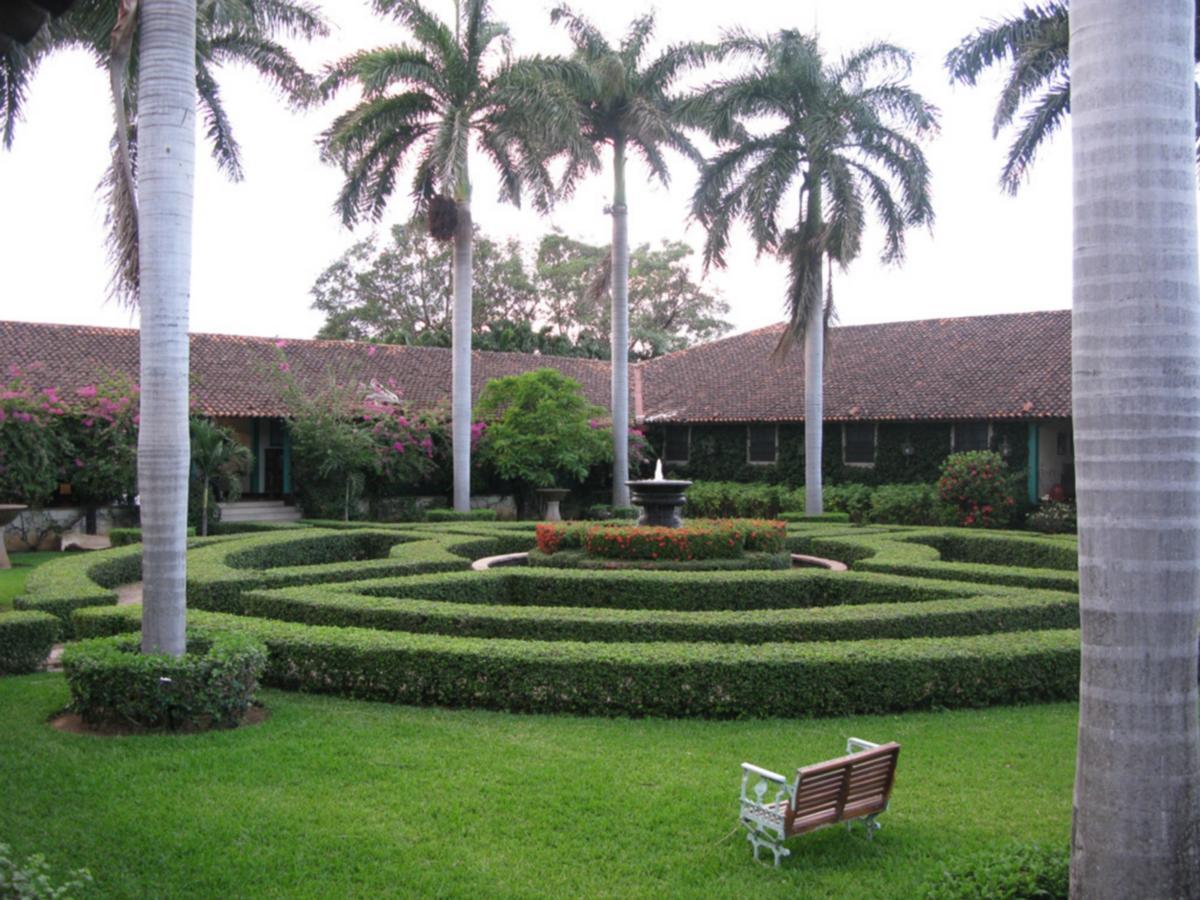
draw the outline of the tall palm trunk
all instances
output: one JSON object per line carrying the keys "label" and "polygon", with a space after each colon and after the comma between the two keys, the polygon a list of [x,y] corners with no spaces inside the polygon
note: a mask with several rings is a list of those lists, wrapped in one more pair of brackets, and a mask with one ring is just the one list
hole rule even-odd
{"label": "tall palm trunk", "polygon": [[613,448],[613,506],[629,506],[629,489],[626,484],[629,474],[628,439],[629,407],[628,366],[629,331],[628,286],[629,263],[625,171],[625,142],[618,139],[614,144],[614,192],[612,210],[612,238],[611,257],[612,279],[611,344],[611,397]]}
{"label": "tall palm trunk", "polygon": [[453,247],[453,287],[454,293],[452,327],[452,439],[453,461],[453,498],[455,511],[465,512],[470,509],[471,469],[470,454],[472,398],[471,394],[472,306],[472,272],[473,234],[469,199],[460,199],[457,203],[457,222]]}
{"label": "tall palm trunk", "polygon": [[138,470],[143,536],[143,595],[142,650],[180,655],[185,651],[185,559],[189,456],[188,401],[188,323],[195,146],[195,0],[144,0],[141,13],[139,97],[139,189],[141,405],[138,451]]}
{"label": "tall palm trunk", "polygon": [[1200,734],[1198,730],[1197,631],[1200,621],[1200,297],[1198,293],[1193,85],[1194,2],[1185,0],[1133,4],[1118,0],[1072,0],[1070,42],[1074,173],[1073,405],[1078,492],[1082,666],[1071,872],[1073,898],[1200,897]]}
{"label": "tall palm trunk", "polygon": [[822,267],[824,255],[817,247],[817,235],[823,227],[822,218],[821,187],[818,179],[814,178],[809,188],[804,228],[809,237],[801,251],[810,255],[806,271],[806,282],[802,287],[802,296],[805,302],[804,356],[805,386],[804,408],[805,466],[805,516],[817,516],[823,513],[822,461],[823,455],[823,367],[825,335],[824,307],[822,293]]}

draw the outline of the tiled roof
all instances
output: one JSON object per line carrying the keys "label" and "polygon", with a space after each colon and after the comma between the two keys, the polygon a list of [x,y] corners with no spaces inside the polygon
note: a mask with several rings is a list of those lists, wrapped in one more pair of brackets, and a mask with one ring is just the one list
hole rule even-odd
{"label": "tiled roof", "polygon": [[[1070,310],[926,320],[830,328],[827,341],[824,412],[826,420],[924,420],[1068,417],[1071,409]],[[796,346],[780,364],[770,360],[783,326],[774,325],[654,359],[642,365],[642,407],[648,421],[710,422],[731,421],[803,421],[804,372],[801,346]]]}
{"label": "tiled roof", "polygon": [[[830,328],[825,381],[825,413],[828,420],[983,419],[1070,416],[1070,311],[1056,311]],[[332,373],[342,379],[393,385],[404,401],[420,409],[449,401],[452,357],[447,349],[372,345],[338,341],[288,340],[280,347],[274,339],[197,333],[191,337],[192,394],[199,408],[210,415],[279,416],[288,413],[280,393],[279,365],[284,361],[299,385],[320,386]],[[711,422],[803,420],[803,363],[798,347],[778,366],[771,358],[781,327],[777,325],[680,351],[631,368],[632,408],[648,421]],[[137,330],[0,321],[0,373],[17,364],[35,387],[77,388],[117,371],[137,380],[138,336]],[[474,352],[472,371],[475,397],[489,379],[550,366],[581,382],[592,403],[609,406],[609,364],[603,361],[512,353]]]}
{"label": "tiled roof", "polygon": [[[218,334],[192,334],[190,351],[191,393],[198,408],[209,415],[244,416],[280,416],[288,414],[282,396],[280,366],[286,364],[290,375],[301,387],[327,384],[331,374],[343,383],[368,383],[373,380],[391,389],[413,408],[428,408],[450,400],[452,355],[448,349],[376,345],[324,340],[286,340]],[[137,330],[0,321],[0,380],[12,364],[20,367],[33,387],[79,387],[120,372],[134,381],[138,379],[139,337]],[[609,407],[609,366],[603,361],[516,353],[474,352],[472,370],[473,394],[475,398],[489,379],[550,366],[579,381],[591,402]]]}

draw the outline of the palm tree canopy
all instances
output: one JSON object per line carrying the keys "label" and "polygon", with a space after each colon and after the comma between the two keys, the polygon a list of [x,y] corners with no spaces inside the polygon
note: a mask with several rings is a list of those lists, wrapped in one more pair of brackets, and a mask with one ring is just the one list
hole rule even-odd
{"label": "palm tree canopy", "polygon": [[359,86],[362,101],[335,120],[319,139],[322,157],[341,166],[347,178],[334,207],[348,227],[363,218],[379,220],[395,187],[401,168],[410,157],[416,157],[412,193],[419,205],[436,195],[461,201],[469,199],[468,157],[473,141],[500,174],[501,198],[518,205],[527,189],[539,211],[549,209],[556,192],[546,164],[550,157],[579,142],[578,118],[563,85],[570,68],[561,60],[544,57],[512,58],[507,28],[493,18],[487,0],[465,0],[457,26],[447,25],[415,0],[376,0],[377,10],[391,14],[409,29],[413,43],[357,52],[328,67],[320,91],[328,98],[350,83]]}
{"label": "palm tree canopy", "polygon": [[[742,59],[749,65],[739,74],[708,86],[684,105],[688,120],[704,128],[718,144],[719,153],[704,166],[692,200],[693,215],[706,227],[705,265],[724,265],[732,225],[741,219],[748,227],[759,252],[780,253],[790,266],[788,305],[790,320],[781,349],[803,334],[808,310],[823,301],[819,274],[825,259],[846,267],[860,254],[867,217],[872,212],[884,231],[883,261],[896,263],[904,257],[906,230],[933,223],[929,168],[918,139],[937,130],[937,110],[906,84],[912,58],[907,51],[886,43],[872,43],[832,64],[825,62],[815,39],[790,29],[763,37],[736,30],[725,35],[717,55]],[[797,223],[789,228],[781,220],[793,195],[800,198]]]}
{"label": "palm tree canopy", "polygon": [[[48,24],[27,48],[7,42],[0,46],[0,130],[5,148],[11,147],[28,88],[42,60],[59,49],[74,48],[88,52],[99,67],[110,71],[117,123],[113,141],[113,163],[99,185],[106,198],[107,241],[113,270],[110,291],[125,302],[137,303],[138,277],[136,186],[138,37],[134,29],[122,47],[115,41],[119,16],[136,15],[136,3],[129,0],[77,0],[68,12]],[[328,33],[328,26],[316,8],[303,0],[211,0],[197,5],[195,78],[197,98],[211,152],[220,169],[234,182],[243,177],[240,149],[222,101],[217,72],[224,64],[241,63],[255,70],[293,106],[304,106],[315,97],[315,80],[279,40],[287,36],[308,39]]]}
{"label": "palm tree canopy", "polygon": [[575,48],[570,89],[579,105],[581,125],[588,150],[572,158],[563,182],[568,189],[586,172],[600,166],[593,147],[604,144],[633,148],[644,160],[651,171],[665,186],[670,180],[662,149],[667,146],[699,164],[703,159],[687,135],[679,116],[682,100],[671,93],[677,78],[688,69],[704,62],[711,48],[704,44],[682,43],[669,46],[651,60],[647,58],[648,46],[654,34],[655,22],[653,14],[636,17],[619,45],[613,46],[593,24],[563,4],[551,10],[551,22],[563,23]]}
{"label": "palm tree canopy", "polygon": [[[287,36],[308,39],[328,34],[328,25],[315,6],[301,0],[212,0],[199,4],[197,12],[197,92],[211,150],[222,171],[235,180],[242,178],[241,156],[220,96],[216,68],[229,63],[241,63],[253,68],[289,102],[302,106],[314,97],[314,80],[279,40]],[[107,67],[111,49],[110,37],[117,21],[119,0],[77,0],[69,11],[50,22],[27,48],[5,43],[0,49],[0,119],[5,149],[11,147],[30,83],[42,61],[52,53],[65,48],[81,48],[90,54],[101,69]],[[126,91],[132,121],[136,115],[137,52],[135,39]]]}
{"label": "palm tree canopy", "polygon": [[[1001,187],[1014,195],[1026,179],[1039,150],[1062,125],[1070,110],[1069,43],[1069,3],[1065,0],[1049,0],[1043,4],[1025,7],[1020,14],[989,22],[966,37],[947,54],[945,65],[953,81],[973,86],[986,69],[1007,65],[1009,70],[999,97],[993,121],[993,137],[1010,127],[1016,131],[1000,174]],[[1197,128],[1197,159],[1200,163],[1200,132]],[[1196,103],[1200,110],[1200,87],[1196,88]],[[1200,38],[1200,18],[1198,14],[1197,34]],[[1200,63],[1200,46],[1198,42],[1196,54]]]}

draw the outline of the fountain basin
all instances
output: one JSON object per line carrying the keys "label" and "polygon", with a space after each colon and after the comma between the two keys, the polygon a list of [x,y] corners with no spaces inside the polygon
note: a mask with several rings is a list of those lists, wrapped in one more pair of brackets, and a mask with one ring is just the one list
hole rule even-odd
{"label": "fountain basin", "polygon": [[637,522],[638,526],[649,526],[675,528],[681,527],[683,523],[681,511],[686,502],[686,491],[693,483],[689,480],[673,480],[657,478],[628,481],[626,483],[630,489],[632,502],[643,510]]}

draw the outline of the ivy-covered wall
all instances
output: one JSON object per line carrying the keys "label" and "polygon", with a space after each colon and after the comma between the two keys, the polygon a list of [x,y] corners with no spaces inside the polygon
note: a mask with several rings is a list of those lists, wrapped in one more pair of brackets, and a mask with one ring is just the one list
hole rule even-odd
{"label": "ivy-covered wall", "polygon": [[[872,484],[907,482],[931,483],[937,480],[942,462],[951,451],[951,423],[879,423],[874,467],[847,465],[842,462],[842,426],[838,423],[826,423],[824,435],[823,479],[830,484],[858,482]],[[775,464],[748,464],[746,451],[747,432],[745,424],[691,425],[689,461],[686,465],[663,463],[667,476],[703,480],[782,483],[798,485],[804,482],[804,425],[780,424],[778,428],[778,456]],[[1028,425],[1025,421],[992,422],[991,448],[999,451],[1007,439],[1009,467],[1014,472],[1026,469],[1028,452]],[[666,426],[649,427],[648,437],[656,455],[662,455]],[[907,457],[903,451],[906,442],[912,445],[913,453]]]}

